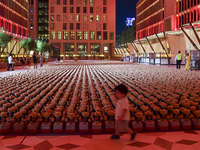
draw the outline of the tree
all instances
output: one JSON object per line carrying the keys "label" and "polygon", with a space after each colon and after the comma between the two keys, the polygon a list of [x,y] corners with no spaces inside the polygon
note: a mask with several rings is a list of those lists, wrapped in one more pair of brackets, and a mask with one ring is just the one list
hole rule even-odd
{"label": "tree", "polygon": [[[35,50],[35,49],[37,46],[36,42],[31,38],[27,38],[29,39],[22,39],[20,43],[21,47],[24,48],[24,54],[31,50]],[[19,50],[18,54],[20,52]]]}
{"label": "tree", "polygon": [[1,27],[0,34],[0,47],[3,47],[2,51],[0,53],[1,55],[3,53],[5,48],[10,41],[11,43],[11,41],[13,38],[13,36],[6,33],[8,32],[6,31],[2,28]]}
{"label": "tree", "polygon": [[45,42],[39,41],[37,41],[37,48],[36,48],[39,52],[44,53],[46,52],[51,53],[52,49],[52,46],[49,44]]}

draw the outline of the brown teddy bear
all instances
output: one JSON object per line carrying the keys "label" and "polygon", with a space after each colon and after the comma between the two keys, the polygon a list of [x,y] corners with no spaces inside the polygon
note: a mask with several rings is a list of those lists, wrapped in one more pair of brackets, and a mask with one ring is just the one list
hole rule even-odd
{"label": "brown teddy bear", "polygon": [[51,118],[50,119],[51,113],[49,112],[43,112],[42,115],[42,119],[44,123],[49,123]]}
{"label": "brown teddy bear", "polygon": [[79,118],[79,122],[80,121],[84,122],[82,123],[91,122],[91,119],[88,117],[90,116],[89,112],[82,112],[82,114],[81,112],[82,116],[83,117]]}
{"label": "brown teddy bear", "polygon": [[55,111],[53,114],[54,118],[52,118],[52,122],[56,121],[54,122],[58,123],[63,122],[64,121],[64,117],[62,116],[62,112],[60,111]]}
{"label": "brown teddy bear", "polygon": [[143,122],[144,120],[144,116],[143,112],[136,112],[135,117],[135,122]]}
{"label": "brown teddy bear", "polygon": [[161,109],[160,112],[160,117],[161,121],[165,121],[167,117],[168,113],[169,112],[165,109]]}
{"label": "brown teddy bear", "polygon": [[152,119],[152,112],[150,111],[146,111],[145,113],[146,119],[148,122],[152,121],[153,117]]}
{"label": "brown teddy bear", "polygon": [[6,123],[8,120],[7,112],[1,112],[0,117],[2,118],[0,119],[3,124],[7,124]]}
{"label": "brown teddy bear", "polygon": [[65,121],[65,122],[74,123],[72,122],[77,122],[76,114],[74,113],[68,113],[66,118]]}
{"label": "brown teddy bear", "polygon": [[14,118],[18,124],[19,124],[24,121],[23,116],[22,118],[22,113],[20,112],[18,112],[14,114]]}
{"label": "brown teddy bear", "polygon": [[28,118],[28,122],[29,121],[33,124],[37,122],[40,122],[41,121],[40,114],[36,112],[31,112]]}
{"label": "brown teddy bear", "polygon": [[196,110],[197,111],[194,111],[196,121],[197,120],[199,120],[200,118],[200,110]]}

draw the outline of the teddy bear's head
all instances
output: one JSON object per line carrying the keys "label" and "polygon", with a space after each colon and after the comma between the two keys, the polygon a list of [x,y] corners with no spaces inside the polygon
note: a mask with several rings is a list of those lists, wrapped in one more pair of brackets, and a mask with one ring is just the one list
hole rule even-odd
{"label": "teddy bear's head", "polygon": [[167,108],[167,110],[172,111],[173,109],[173,105],[168,105]]}
{"label": "teddy bear's head", "polygon": [[88,118],[89,116],[89,112],[82,112],[82,116]]}
{"label": "teddy bear's head", "polygon": [[43,118],[49,118],[51,114],[48,112],[43,112],[42,115]]}
{"label": "teddy bear's head", "polygon": [[196,109],[196,106],[191,106],[190,109],[193,113]]}
{"label": "teddy bear's head", "polygon": [[188,109],[184,109],[183,112],[183,114],[188,115],[186,116],[190,115],[190,110]]}
{"label": "teddy bear's head", "polygon": [[7,117],[7,112],[1,112],[0,116],[3,118],[3,117]]}
{"label": "teddy bear's head", "polygon": [[195,110],[197,111],[194,111],[195,116],[198,120],[200,117],[200,110]]}
{"label": "teddy bear's head", "polygon": [[60,118],[62,114],[60,111],[56,111],[55,110],[54,115],[56,118]]}
{"label": "teddy bear's head", "polygon": [[165,109],[161,109],[160,112],[161,115],[166,116],[168,113],[169,112]]}
{"label": "teddy bear's head", "polygon": [[70,122],[74,120],[75,116],[75,113],[68,113],[68,117]]}
{"label": "teddy bear's head", "polygon": [[36,112],[32,112],[31,115],[32,118],[34,118],[38,117],[38,113]]}
{"label": "teddy bear's head", "polygon": [[188,102],[186,103],[184,103],[185,108],[189,109],[190,107],[190,103]]}
{"label": "teddy bear's head", "polygon": [[14,117],[17,119],[21,117],[22,115],[22,113],[20,112],[18,112],[14,114]]}

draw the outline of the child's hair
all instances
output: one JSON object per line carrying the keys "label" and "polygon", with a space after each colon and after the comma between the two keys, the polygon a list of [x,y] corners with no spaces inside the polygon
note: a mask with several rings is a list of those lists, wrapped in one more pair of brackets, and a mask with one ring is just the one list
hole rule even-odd
{"label": "child's hair", "polygon": [[115,87],[115,92],[117,90],[121,93],[127,95],[128,92],[128,88],[123,84],[119,84],[119,85]]}

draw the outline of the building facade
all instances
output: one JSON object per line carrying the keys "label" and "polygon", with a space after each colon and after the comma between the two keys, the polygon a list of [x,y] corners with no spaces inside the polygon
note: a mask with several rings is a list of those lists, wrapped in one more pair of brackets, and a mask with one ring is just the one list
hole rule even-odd
{"label": "building facade", "polygon": [[118,34],[120,35],[116,35],[116,48],[119,48],[121,44],[122,34]]}
{"label": "building facade", "polygon": [[136,21],[133,21],[132,24],[132,26],[127,29],[122,31],[121,44],[124,44],[132,42],[136,39]]}
{"label": "building facade", "polygon": [[114,53],[113,47],[115,47],[116,17],[116,12],[115,8],[116,4],[115,0],[50,0],[49,3],[49,43],[53,45],[54,49],[53,54],[54,56],[64,54],[68,55],[75,54],[81,56],[88,54],[97,55],[105,55],[105,58],[112,57]]}
{"label": "building facade", "polygon": [[12,51],[12,53],[17,54],[18,52],[21,53],[23,51],[19,52],[20,46],[19,41],[21,40],[19,39],[27,38],[28,36],[28,0],[0,0],[0,28],[4,27],[3,28],[8,34],[12,34],[13,36],[14,37],[12,42],[8,43],[8,44],[4,52],[9,53]]}

